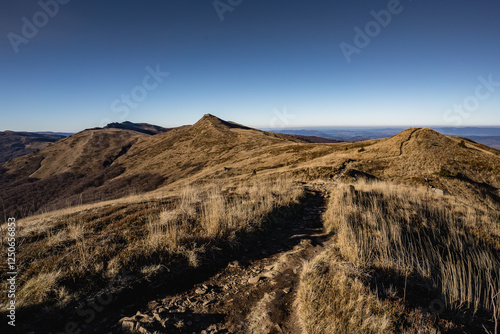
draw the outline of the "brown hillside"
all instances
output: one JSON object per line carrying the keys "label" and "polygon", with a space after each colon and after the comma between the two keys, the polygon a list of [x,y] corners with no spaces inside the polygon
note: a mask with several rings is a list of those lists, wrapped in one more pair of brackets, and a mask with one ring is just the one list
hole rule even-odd
{"label": "brown hillside", "polygon": [[[131,175],[140,170],[146,170],[166,177],[170,182],[203,171],[203,174],[220,172],[225,168],[233,168],[232,173],[250,172],[255,168],[259,168],[262,164],[252,162],[248,160],[254,157],[265,157],[269,155],[271,148],[287,145],[303,144],[307,141],[291,136],[264,132],[221,120],[211,115],[206,115],[193,125],[178,128],[166,133],[142,140],[132,147],[128,154],[117,159],[116,163],[126,166],[127,170],[123,175]],[[269,167],[275,167],[280,162],[274,161]]]}
{"label": "brown hillside", "polygon": [[[32,173],[29,176],[34,178],[43,179],[62,173],[71,173],[86,174],[95,173],[110,165],[119,155],[126,153],[127,149],[138,139],[147,135],[127,130],[107,129],[105,130],[85,130],[67,138],[63,139],[42,151],[30,155],[4,164],[4,168],[8,169],[10,173],[21,170],[26,170],[23,165],[30,165]],[[39,165],[34,163],[39,160]]]}
{"label": "brown hillside", "polygon": [[266,132],[222,120],[208,113],[193,125],[180,127],[152,136],[134,131],[115,129],[87,130],[65,139],[40,152],[14,160],[2,166],[5,174],[0,180],[6,189],[2,199],[8,204],[15,200],[18,208],[27,204],[20,192],[30,191],[48,200],[30,201],[29,212],[34,212],[42,208],[49,209],[119,197],[138,191],[152,190],[161,185],[167,186],[177,181],[189,183],[198,180],[210,180],[214,178],[249,178],[256,173],[278,173],[305,180],[321,178],[332,179],[342,170],[346,176],[362,176],[400,182],[424,184],[459,196],[471,203],[481,203],[498,209],[500,181],[500,157],[498,151],[470,141],[466,142],[465,147],[458,146],[462,139],[445,136],[431,129],[409,129],[389,138],[353,143],[323,144],[308,142],[295,136]]}
{"label": "brown hillside", "polygon": [[[93,202],[130,194],[132,188],[142,191],[147,190],[152,190],[162,181],[157,177],[142,173],[117,182],[111,181],[123,172],[125,168],[116,164],[111,166],[118,157],[124,154],[139,138],[149,136],[144,134],[133,131],[114,129],[99,130],[86,130],[59,141],[43,150],[10,161],[0,167],[0,184],[2,188],[1,199],[6,212],[10,216],[25,216],[36,212],[41,209],[50,210],[85,202]],[[149,182],[138,182],[146,176],[154,186],[153,188]]]}
{"label": "brown hillside", "polygon": [[6,131],[4,132],[0,132],[0,164],[6,162],[11,159],[26,155],[36,151],[41,150],[60,139],[64,138],[64,136],[55,134],[43,134],[27,132],[20,132]]}
{"label": "brown hillside", "polygon": [[464,146],[459,145],[463,139],[445,136],[429,128],[422,129],[416,128],[406,130],[390,138],[378,140],[375,144],[366,146],[363,152],[358,152],[353,167],[371,174],[381,179],[425,184],[465,198],[471,201],[479,200],[484,204],[498,208],[500,181],[500,152],[471,141],[466,142]]}

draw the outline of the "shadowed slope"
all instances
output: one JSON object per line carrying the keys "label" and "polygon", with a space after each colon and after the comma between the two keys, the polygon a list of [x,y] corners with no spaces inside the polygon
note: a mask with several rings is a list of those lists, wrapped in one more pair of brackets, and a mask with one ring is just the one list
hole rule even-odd
{"label": "shadowed slope", "polygon": [[[2,188],[1,199],[3,204],[0,210],[10,216],[20,217],[35,213],[40,209],[55,209],[79,203],[98,201],[105,199],[128,195],[133,186],[141,189],[141,186],[129,179],[127,184],[110,182],[124,171],[124,167],[116,164],[111,166],[118,157],[124,154],[138,139],[147,135],[132,131],[113,129],[104,130],[86,130],[61,140],[38,152],[12,160],[0,167],[0,184]],[[150,185],[141,190],[154,190]],[[156,179],[155,186],[159,185]]]}
{"label": "shadowed slope", "polygon": [[36,151],[41,150],[60,139],[64,138],[64,136],[56,134],[43,134],[27,132],[20,132],[6,131],[4,132],[0,132],[0,164],[6,162],[11,159],[26,155]]}
{"label": "shadowed slope", "polygon": [[160,133],[167,132],[171,130],[170,128],[165,128],[158,126],[145,123],[134,123],[127,121],[120,123],[111,123],[105,126],[104,129],[113,129],[111,128],[118,129],[129,130],[138,132],[150,135],[154,135]]}

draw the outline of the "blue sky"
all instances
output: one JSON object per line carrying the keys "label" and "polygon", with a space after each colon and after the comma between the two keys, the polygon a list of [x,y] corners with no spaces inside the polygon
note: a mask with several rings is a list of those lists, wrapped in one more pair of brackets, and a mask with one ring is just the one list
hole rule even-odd
{"label": "blue sky", "polygon": [[[496,1],[436,1],[426,0],[356,1],[236,0],[200,1],[54,0],[29,1],[21,0],[4,2],[0,14],[0,130],[55,131],[76,131],[114,121],[148,122],[168,127],[195,123],[205,112],[254,127],[348,126],[441,125],[457,126],[500,125],[500,3]],[[355,43],[355,26],[369,38],[369,43]],[[340,45],[348,45],[358,49],[347,60]],[[379,13],[383,25],[377,21],[372,11]],[[26,24],[33,24],[37,32],[30,31]]]}

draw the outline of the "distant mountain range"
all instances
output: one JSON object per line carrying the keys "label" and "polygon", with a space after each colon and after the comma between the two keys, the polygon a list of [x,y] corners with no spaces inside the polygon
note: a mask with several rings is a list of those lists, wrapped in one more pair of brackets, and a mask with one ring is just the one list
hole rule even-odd
{"label": "distant mountain range", "polygon": [[49,131],[45,132],[33,132],[37,134],[50,135],[56,135],[64,137],[67,137],[72,135],[75,133],[69,132],[56,132]]}

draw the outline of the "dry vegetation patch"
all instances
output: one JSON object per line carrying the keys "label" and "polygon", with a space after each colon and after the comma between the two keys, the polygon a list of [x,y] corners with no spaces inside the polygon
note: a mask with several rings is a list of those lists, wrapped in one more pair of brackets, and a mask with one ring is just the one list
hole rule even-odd
{"label": "dry vegetation patch", "polygon": [[[103,288],[121,273],[133,274],[137,277],[153,276],[166,268],[174,268],[178,265],[196,267],[205,259],[203,254],[224,243],[237,243],[239,233],[252,231],[261,227],[273,210],[295,204],[303,194],[303,186],[281,178],[256,179],[249,184],[210,183],[188,186],[176,197],[125,205],[116,204],[108,207],[48,218],[44,221],[19,222],[19,237],[18,258],[23,260],[19,265],[19,292],[18,301],[21,308],[32,306],[64,306],[82,296]],[[6,301],[3,295],[2,304]]]}
{"label": "dry vegetation patch", "polygon": [[[382,182],[360,182],[352,184],[341,183],[334,188],[325,216],[325,228],[334,234],[336,256],[332,250],[305,268],[299,298],[302,320],[309,333],[341,333],[350,324],[358,323],[363,332],[376,332],[360,321],[387,323],[387,328],[379,324],[374,327],[404,330],[425,325],[421,312],[435,298],[441,298],[450,317],[458,317],[453,321],[466,326],[491,325],[490,319],[494,311],[498,312],[500,301],[495,295],[500,291],[499,221],[499,215],[496,211],[470,208],[450,196],[440,196],[426,188],[411,187]],[[391,302],[393,306],[393,316],[387,313],[389,308],[381,308],[381,302]],[[435,325],[442,330],[453,326],[435,321]],[[344,294],[360,302],[352,306],[350,299],[342,298]],[[397,308],[403,307],[407,310],[402,314]],[[353,314],[359,315],[359,320]]]}
{"label": "dry vegetation patch", "polygon": [[363,283],[361,279],[363,275],[362,269],[340,259],[333,251],[327,250],[312,261],[306,264],[303,269],[298,296],[299,303],[298,307],[302,325],[306,333],[316,334],[325,333],[388,333],[393,331],[393,316],[388,305],[384,305]]}

